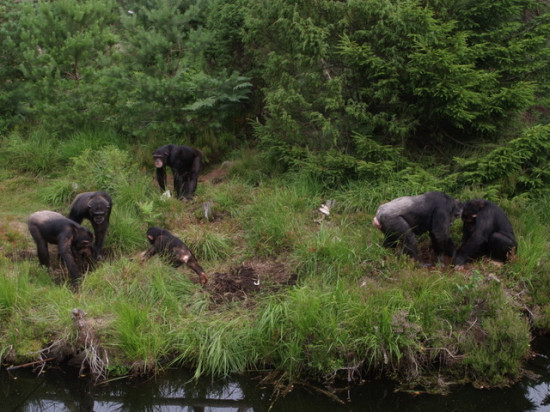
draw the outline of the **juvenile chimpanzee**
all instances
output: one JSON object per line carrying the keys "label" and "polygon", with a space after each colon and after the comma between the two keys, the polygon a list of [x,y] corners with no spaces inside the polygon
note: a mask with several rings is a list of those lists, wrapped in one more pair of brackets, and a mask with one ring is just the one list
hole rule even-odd
{"label": "juvenile chimpanzee", "polygon": [[157,253],[169,259],[170,263],[175,267],[185,264],[199,275],[200,284],[204,286],[208,280],[203,268],[199,265],[196,259],[185,243],[171,233],[167,230],[152,226],[147,232],[147,237],[152,246],[142,255],[146,258],[149,258]]}
{"label": "juvenile chimpanzee", "polygon": [[443,254],[452,257],[455,251],[453,243],[450,237],[450,227],[454,220],[459,217],[462,209],[462,203],[458,200],[452,198],[444,193],[435,191],[416,196],[400,197],[380,206],[373,220],[373,224],[384,233],[384,247],[395,247],[399,242],[403,244],[405,253],[419,261],[416,236],[429,232],[433,248],[439,262],[443,262]]}
{"label": "juvenile chimpanzee", "polygon": [[458,251],[454,262],[456,266],[461,266],[468,261],[483,256],[488,256],[491,258],[502,261],[506,261],[507,257],[517,248],[517,244],[512,226],[505,213],[500,207],[489,201],[481,199],[466,202],[462,211],[463,231],[462,244]]}
{"label": "juvenile chimpanzee", "polygon": [[57,244],[59,253],[67,268],[73,285],[75,286],[80,276],[79,264],[84,259],[90,258],[92,253],[92,248],[93,236],[90,230],[69,219],[58,213],[51,211],[39,211],[30,215],[28,219],[28,226],[30,233],[36,244],[38,257],[41,264],[49,268],[49,258],[48,243]]}
{"label": "juvenile chimpanzee", "polygon": [[70,209],[69,218],[79,224],[81,224],[84,218],[88,219],[91,223],[94,230],[95,240],[93,252],[96,259],[101,259],[101,254],[107,230],[109,226],[109,220],[112,207],[112,199],[108,193],[101,191],[95,192],[85,192],[77,195],[72,204]]}
{"label": "juvenile chimpanzee", "polygon": [[190,198],[196,189],[198,177],[201,169],[202,161],[202,154],[199,150],[192,147],[184,146],[179,146],[170,144],[160,147],[153,152],[155,163],[157,180],[162,192],[165,192],[166,180],[166,172],[165,170],[167,166],[171,167],[174,179],[174,188],[178,199],[186,198]]}

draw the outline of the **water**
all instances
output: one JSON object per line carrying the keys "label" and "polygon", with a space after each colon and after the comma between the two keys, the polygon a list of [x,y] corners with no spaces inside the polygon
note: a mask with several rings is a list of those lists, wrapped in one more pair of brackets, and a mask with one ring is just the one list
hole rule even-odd
{"label": "water", "polygon": [[510,388],[491,390],[477,390],[469,386],[455,387],[450,395],[416,395],[394,392],[394,385],[390,382],[370,381],[350,391],[342,391],[338,396],[345,402],[341,404],[309,387],[297,386],[283,398],[274,399],[271,387],[262,386],[256,376],[245,375],[223,380],[202,379],[197,382],[193,381],[190,371],[171,370],[161,376],[138,382],[134,380],[123,379],[104,385],[92,385],[87,379],[79,378],[74,369],[50,371],[40,374],[27,369],[20,369],[0,372],[0,412],[51,412],[64,411],[101,412],[124,411],[194,412],[203,411],[228,412],[298,411],[305,412],[342,412],[346,411],[389,412],[395,411],[504,412],[550,411],[550,338],[537,339],[535,349],[538,354],[528,362],[528,368],[540,376],[533,379],[526,379]]}

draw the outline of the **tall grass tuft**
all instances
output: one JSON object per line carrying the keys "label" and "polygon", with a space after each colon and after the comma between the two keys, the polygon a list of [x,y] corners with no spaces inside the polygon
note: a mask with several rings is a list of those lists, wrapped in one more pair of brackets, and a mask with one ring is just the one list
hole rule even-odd
{"label": "tall grass tuft", "polygon": [[78,192],[78,185],[77,183],[66,178],[61,178],[53,181],[49,184],[39,187],[37,191],[39,199],[43,202],[56,208],[59,208],[70,203],[74,198]]}
{"label": "tall grass tuft", "polygon": [[29,265],[18,265],[19,270],[15,271],[10,261],[3,261],[0,264],[0,319],[6,320],[18,307],[25,308],[29,304],[32,291],[29,279]]}
{"label": "tall grass tuft", "polygon": [[138,167],[132,160],[130,153],[114,146],[106,146],[96,150],[86,149],[82,154],[76,157],[72,158],[73,165],[70,169],[70,173],[84,190],[104,190],[112,194],[116,193],[119,187],[135,184],[134,177],[140,175]]}
{"label": "tall grass tuft", "polygon": [[249,245],[257,256],[275,256],[292,249],[303,234],[303,227],[308,225],[302,216],[307,212],[311,218],[312,212],[315,208],[316,199],[300,197],[292,188],[278,187],[273,189],[267,189],[260,192],[252,205],[244,209],[238,219],[247,231]]}
{"label": "tall grass tuft", "polygon": [[367,269],[364,262],[371,253],[369,252],[370,246],[368,240],[364,235],[364,230],[358,229],[356,223],[349,223],[344,219],[327,222],[322,222],[317,231],[307,231],[292,253],[293,259],[297,262],[302,273],[323,277],[325,281],[336,280],[340,276],[352,278],[365,273]]}
{"label": "tall grass tuft", "polygon": [[112,333],[115,339],[115,344],[123,354],[127,360],[133,360],[132,368],[134,372],[140,374],[155,371],[158,367],[160,362],[167,354],[170,344],[166,331],[164,329],[163,324],[150,315],[158,313],[153,308],[140,302],[122,301],[115,305],[114,310],[115,319],[112,325]]}
{"label": "tall grass tuft", "polygon": [[17,171],[21,173],[30,173],[38,175],[46,175],[58,169],[60,164],[67,163],[69,159],[63,159],[58,149],[59,142],[57,138],[49,133],[42,129],[35,129],[26,137],[22,137],[19,133],[14,132],[7,136],[0,150],[0,159],[9,164],[12,171]]}
{"label": "tall grass tuft", "polygon": [[73,134],[67,139],[59,142],[58,149],[60,154],[64,159],[68,159],[79,156],[87,150],[96,151],[106,146],[116,144],[120,139],[113,130],[105,130],[98,129],[94,130],[84,130],[78,131]]}
{"label": "tall grass tuft", "polygon": [[184,237],[182,237],[193,253],[200,261],[211,261],[218,262],[223,261],[229,258],[234,249],[231,238],[227,234],[211,229],[198,226],[190,226],[186,228]]}
{"label": "tall grass tuft", "polygon": [[219,317],[213,318],[196,318],[188,322],[178,330],[174,337],[179,353],[174,363],[192,364],[195,368],[195,378],[205,375],[220,376],[227,376],[233,373],[243,372],[247,368],[255,364],[257,360],[256,348],[251,344],[250,333],[251,335],[250,321],[246,315],[228,318]]}
{"label": "tall grass tuft", "polygon": [[[518,257],[514,263],[522,279],[530,280],[533,274],[538,273],[540,269],[545,263],[550,264],[548,257],[548,249],[550,245],[548,238],[548,232],[543,223],[545,218],[550,216],[550,195],[546,195],[529,205],[525,205],[524,202],[519,201],[515,203],[513,207],[519,209],[510,218],[515,231],[518,243],[518,249],[517,253]],[[520,219],[513,218],[519,214]],[[523,209],[523,214],[518,211]]]}
{"label": "tall grass tuft", "polygon": [[292,377],[296,377],[308,370],[314,370],[319,374],[332,374],[349,367],[359,368],[374,368],[398,362],[407,348],[415,345],[414,339],[393,324],[396,316],[411,306],[396,289],[373,300],[374,294],[367,299],[368,291],[351,288],[349,283],[340,281],[328,288],[319,281],[290,291],[288,297],[283,301],[272,299],[258,317],[258,340],[256,344],[262,349],[263,359],[286,372]]}
{"label": "tall grass tuft", "polygon": [[116,256],[146,247],[146,238],[145,236],[146,228],[140,217],[133,208],[127,208],[119,204],[116,208],[114,205],[112,210],[108,235],[106,239],[106,249]]}

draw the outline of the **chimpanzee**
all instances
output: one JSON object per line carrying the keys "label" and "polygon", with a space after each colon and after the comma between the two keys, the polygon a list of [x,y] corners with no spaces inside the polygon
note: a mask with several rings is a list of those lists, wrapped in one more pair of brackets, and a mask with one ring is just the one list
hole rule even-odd
{"label": "chimpanzee", "polygon": [[420,195],[400,197],[380,206],[373,220],[373,224],[384,233],[384,247],[394,247],[399,243],[403,244],[405,253],[419,261],[416,236],[429,232],[433,248],[439,262],[443,263],[442,254],[452,257],[455,251],[453,243],[450,237],[450,227],[455,219],[459,217],[462,209],[462,203],[442,192],[434,191]]}
{"label": "chimpanzee", "polygon": [[198,274],[200,279],[200,284],[204,286],[208,280],[206,274],[203,269],[198,263],[196,259],[184,242],[167,230],[153,226],[147,230],[147,237],[152,246],[143,254],[143,257],[148,258],[158,253],[163,256],[169,259],[170,263],[175,267],[185,264]]}
{"label": "chimpanzee", "polygon": [[101,191],[95,192],[85,192],[77,195],[72,204],[70,209],[69,218],[77,223],[81,224],[84,218],[88,219],[91,223],[94,230],[95,240],[93,251],[96,259],[101,259],[101,252],[104,244],[105,236],[109,226],[109,220],[112,207],[112,199],[108,193]]}
{"label": "chimpanzee", "polygon": [[39,261],[44,266],[49,267],[49,258],[48,243],[57,244],[59,253],[67,268],[73,285],[76,285],[80,276],[80,270],[79,265],[83,259],[89,259],[92,254],[92,248],[93,236],[90,230],[69,219],[58,213],[51,211],[39,211],[30,215],[28,219],[28,228],[36,244]]}
{"label": "chimpanzee", "polygon": [[174,187],[178,200],[184,197],[188,199],[196,191],[197,181],[201,169],[202,161],[202,153],[197,149],[187,146],[180,146],[169,144],[154,150],[153,155],[155,162],[157,180],[162,192],[165,192],[166,180],[166,172],[165,170],[167,166],[171,167],[174,178]]}
{"label": "chimpanzee", "polygon": [[500,207],[489,201],[481,199],[477,199],[466,202],[462,211],[463,229],[462,243],[457,253],[454,263],[458,267],[463,266],[465,262],[485,255],[497,260],[506,261],[508,256],[517,248],[517,244],[512,226],[505,213]]}

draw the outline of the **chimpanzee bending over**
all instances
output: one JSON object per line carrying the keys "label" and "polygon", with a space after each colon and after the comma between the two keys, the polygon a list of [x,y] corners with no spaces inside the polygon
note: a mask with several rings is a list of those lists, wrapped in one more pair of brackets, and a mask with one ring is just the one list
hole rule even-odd
{"label": "chimpanzee bending over", "polygon": [[49,268],[49,258],[48,243],[57,244],[59,253],[67,268],[70,276],[71,281],[75,287],[80,277],[80,270],[79,265],[83,259],[89,259],[92,254],[92,248],[93,236],[90,230],[69,219],[58,213],[51,211],[39,211],[30,215],[28,219],[28,226],[30,233],[36,244],[38,257],[41,264]]}
{"label": "chimpanzee bending over", "polygon": [[419,260],[416,236],[429,232],[433,248],[439,262],[443,263],[443,254],[452,257],[455,251],[453,243],[450,237],[450,227],[455,219],[461,215],[462,203],[458,200],[452,198],[444,193],[435,191],[416,196],[400,197],[380,206],[373,220],[373,224],[384,233],[384,247],[395,247],[398,243],[402,243],[404,252],[415,259]]}
{"label": "chimpanzee bending over", "polygon": [[186,198],[189,199],[196,189],[198,177],[201,169],[202,161],[202,154],[199,150],[192,147],[184,146],[179,146],[170,144],[160,147],[153,152],[155,163],[157,180],[162,192],[165,192],[166,180],[166,166],[171,167],[174,179],[174,188],[178,199]]}
{"label": "chimpanzee bending over", "polygon": [[112,207],[112,199],[106,192],[100,191],[95,192],[85,192],[77,195],[72,204],[70,210],[69,218],[79,224],[81,224],[84,218],[88,219],[91,223],[94,230],[95,238],[94,249],[93,247],[94,257],[98,260],[102,259],[101,253],[106,235],[109,225],[109,220]]}
{"label": "chimpanzee bending over", "polygon": [[169,259],[170,263],[175,267],[185,264],[199,275],[200,283],[203,287],[207,283],[208,279],[203,269],[198,263],[196,259],[185,243],[171,233],[167,230],[152,226],[147,232],[147,237],[152,246],[143,254],[143,257],[148,258],[156,254],[157,253]]}
{"label": "chimpanzee bending over", "polygon": [[462,244],[458,251],[454,262],[455,266],[460,267],[466,262],[470,260],[485,256],[501,261],[506,261],[508,256],[517,248],[517,244],[512,226],[505,213],[500,207],[489,201],[481,199],[466,202],[462,211],[463,231]]}

